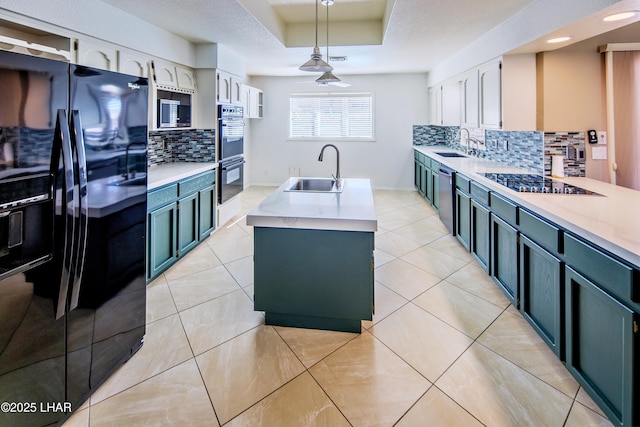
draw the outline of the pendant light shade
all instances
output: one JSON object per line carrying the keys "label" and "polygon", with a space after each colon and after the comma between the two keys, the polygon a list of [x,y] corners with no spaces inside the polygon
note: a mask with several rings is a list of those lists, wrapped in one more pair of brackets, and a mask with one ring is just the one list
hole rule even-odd
{"label": "pendant light shade", "polygon": [[323,72],[323,73],[332,71],[334,68],[322,59],[322,55],[318,46],[318,0],[316,0],[315,28],[315,46],[311,55],[310,60],[306,62],[298,68],[302,71],[317,72]]}
{"label": "pendant light shade", "polygon": [[319,85],[327,85],[330,83],[337,83],[342,81],[331,72],[329,71],[321,75],[316,81]]}

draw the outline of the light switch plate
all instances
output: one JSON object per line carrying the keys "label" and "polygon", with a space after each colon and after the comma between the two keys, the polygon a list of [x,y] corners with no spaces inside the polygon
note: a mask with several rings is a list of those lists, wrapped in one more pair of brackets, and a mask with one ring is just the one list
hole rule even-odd
{"label": "light switch plate", "polygon": [[606,144],[607,142],[607,135],[606,131],[598,131],[598,144]]}

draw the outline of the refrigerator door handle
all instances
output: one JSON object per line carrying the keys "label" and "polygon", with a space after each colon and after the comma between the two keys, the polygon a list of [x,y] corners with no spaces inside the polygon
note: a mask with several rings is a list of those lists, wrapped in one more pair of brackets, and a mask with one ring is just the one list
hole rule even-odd
{"label": "refrigerator door handle", "polygon": [[55,318],[59,319],[64,316],[67,302],[68,288],[70,281],[70,268],[71,262],[70,255],[73,254],[73,247],[74,223],[69,216],[69,207],[74,208],[74,171],[72,159],[71,140],[66,111],[60,108],[57,113],[56,128],[54,136],[54,160],[51,165],[53,173],[57,175],[60,159],[62,160],[63,170],[60,206],[60,214],[63,219],[64,223],[63,237],[64,243],[62,251],[62,268],[57,303],[55,309]]}
{"label": "refrigerator door handle", "polygon": [[79,110],[73,110],[70,118],[71,138],[72,148],[76,156],[78,196],[77,201],[74,205],[80,208],[74,211],[74,221],[77,227],[76,240],[77,249],[74,257],[73,282],[69,311],[74,310],[78,305],[80,290],[82,282],[84,263],[86,251],[87,234],[88,226],[88,211],[87,170],[85,147]]}

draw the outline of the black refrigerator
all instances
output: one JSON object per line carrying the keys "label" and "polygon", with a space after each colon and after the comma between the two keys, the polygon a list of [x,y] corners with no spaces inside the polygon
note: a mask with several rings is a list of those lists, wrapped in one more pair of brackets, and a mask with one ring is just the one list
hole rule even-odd
{"label": "black refrigerator", "polygon": [[0,405],[0,426],[36,426],[61,424],[121,364],[127,360],[141,347],[145,329],[145,247],[148,83],[146,79],[8,52],[0,52]]}

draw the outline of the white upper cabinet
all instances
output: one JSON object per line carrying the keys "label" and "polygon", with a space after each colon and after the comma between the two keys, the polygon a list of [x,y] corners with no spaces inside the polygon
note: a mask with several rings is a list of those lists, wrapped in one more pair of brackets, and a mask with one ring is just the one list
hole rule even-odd
{"label": "white upper cabinet", "polygon": [[232,79],[231,75],[221,70],[216,70],[216,83],[217,99],[218,103],[231,103],[232,97]]}
{"label": "white upper cabinet", "polygon": [[442,89],[441,85],[439,85],[430,87],[428,95],[429,99],[429,124],[434,125],[442,125]]}
{"label": "white upper cabinet", "polygon": [[461,82],[462,98],[463,102],[462,109],[462,126],[465,127],[477,128],[479,123],[479,95],[478,70],[475,69],[462,76]]}
{"label": "white upper cabinet", "polygon": [[429,98],[430,116],[429,123],[433,125],[455,126],[459,126],[461,121],[461,84],[457,79],[433,86],[429,88]]}
{"label": "white upper cabinet", "polygon": [[195,74],[193,70],[184,67],[176,66],[176,74],[178,86],[181,89],[191,90],[195,91],[196,87],[196,83]]}
{"label": "white upper cabinet", "polygon": [[118,71],[117,64],[117,49],[109,46],[82,39],[78,39],[75,44],[76,50],[76,63],[80,65],[112,71]]}
{"label": "white upper cabinet", "polygon": [[461,122],[461,83],[457,80],[444,83],[442,86],[442,125],[449,126],[460,126]]}
{"label": "white upper cabinet", "polygon": [[152,65],[153,75],[156,85],[168,88],[178,88],[178,83],[176,71],[176,67],[171,63],[159,60],[153,60]]}
{"label": "white upper cabinet", "polygon": [[118,72],[135,76],[149,78],[149,56],[128,51],[118,51]]}
{"label": "white upper cabinet", "polygon": [[502,61],[494,61],[478,67],[479,94],[480,98],[479,124],[481,128],[492,129],[502,129],[502,83],[501,79]]}
{"label": "white upper cabinet", "polygon": [[240,87],[244,118],[254,119],[255,118],[263,118],[263,94],[262,90],[243,84]]}

